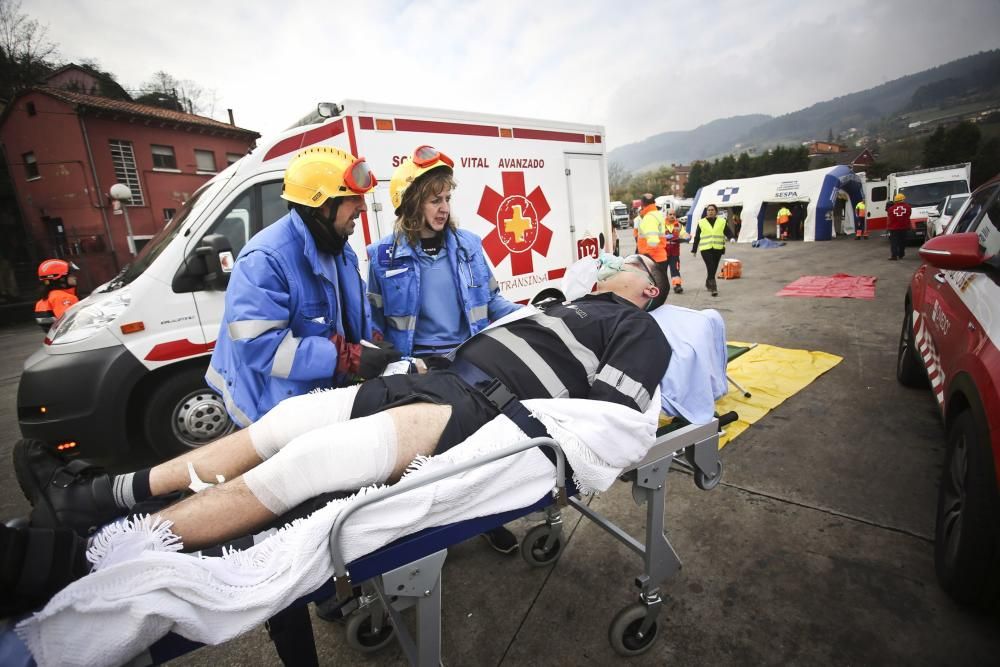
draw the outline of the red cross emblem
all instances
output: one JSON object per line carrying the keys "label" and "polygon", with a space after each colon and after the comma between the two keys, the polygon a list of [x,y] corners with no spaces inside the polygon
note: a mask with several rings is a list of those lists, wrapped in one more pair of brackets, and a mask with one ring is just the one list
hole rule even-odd
{"label": "red cross emblem", "polygon": [[509,254],[511,258],[511,272],[513,276],[533,272],[532,250],[543,256],[547,254],[553,231],[540,223],[551,209],[540,187],[536,187],[531,193],[526,195],[524,172],[502,172],[503,195],[485,185],[477,213],[494,227],[483,240],[483,248],[495,267]]}

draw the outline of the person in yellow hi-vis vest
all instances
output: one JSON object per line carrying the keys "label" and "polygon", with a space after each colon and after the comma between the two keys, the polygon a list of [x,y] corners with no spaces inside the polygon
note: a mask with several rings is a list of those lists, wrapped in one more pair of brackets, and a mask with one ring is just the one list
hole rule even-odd
{"label": "person in yellow hi-vis vest", "polygon": [[783,206],[778,210],[776,219],[777,225],[777,235],[779,239],[788,239],[788,225],[791,215],[791,211],[785,206]]}
{"label": "person in yellow hi-vis vest", "polygon": [[656,206],[654,196],[650,193],[642,194],[640,215],[641,219],[638,229],[637,242],[637,253],[648,256],[666,272],[667,252],[665,234],[665,221],[663,215]]}
{"label": "person in yellow hi-vis vest", "polygon": [[724,218],[718,217],[718,211],[715,205],[710,204],[705,209],[705,216],[699,221],[692,243],[692,254],[696,253],[701,245],[701,254],[707,270],[706,288],[710,291],[712,296],[718,296],[718,291],[716,277],[719,263],[724,252],[727,238],[733,238]]}
{"label": "person in yellow hi-vis vest", "polygon": [[855,239],[859,240],[862,238],[868,239],[868,234],[866,222],[866,206],[864,200],[860,200],[855,206]]}

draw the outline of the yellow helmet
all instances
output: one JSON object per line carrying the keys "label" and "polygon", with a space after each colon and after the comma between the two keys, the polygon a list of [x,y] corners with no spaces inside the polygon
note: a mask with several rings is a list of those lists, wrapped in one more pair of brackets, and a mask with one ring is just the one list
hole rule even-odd
{"label": "yellow helmet", "polygon": [[429,146],[423,145],[414,150],[413,155],[398,166],[390,180],[390,197],[393,208],[398,212],[402,204],[403,196],[406,190],[417,178],[434,169],[441,168],[453,169],[454,163],[448,156]]}
{"label": "yellow helmet", "polygon": [[905,200],[905,196],[901,191],[894,196],[893,202],[897,202]]}
{"label": "yellow helmet", "polygon": [[331,198],[362,195],[372,190],[377,185],[377,180],[363,158],[357,158],[346,152],[330,146],[315,146],[300,151],[292,160],[286,169],[284,176],[284,185],[281,197],[288,201],[310,207],[318,208]]}

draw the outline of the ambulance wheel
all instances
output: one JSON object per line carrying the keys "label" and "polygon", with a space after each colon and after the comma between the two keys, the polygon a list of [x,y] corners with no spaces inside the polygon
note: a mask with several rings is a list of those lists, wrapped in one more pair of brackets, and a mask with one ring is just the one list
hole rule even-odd
{"label": "ambulance wheel", "polygon": [[153,387],[146,402],[142,423],[147,443],[161,457],[170,458],[206,444],[232,432],[236,427],[226,411],[222,398],[206,385],[204,378],[204,367],[193,366],[164,378]]}
{"label": "ambulance wheel", "polygon": [[899,383],[908,387],[919,387],[926,384],[927,378],[921,360],[918,358],[914,343],[912,307],[907,302],[898,346],[896,374]]}
{"label": "ambulance wheel", "polygon": [[554,564],[560,556],[563,548],[562,538],[557,538],[552,548],[546,549],[545,545],[552,528],[546,524],[542,524],[531,529],[525,536],[521,543],[520,552],[526,563],[533,567],[544,567]]}
{"label": "ambulance wheel", "polygon": [[621,656],[628,657],[639,655],[644,653],[650,649],[658,634],[658,623],[654,620],[648,631],[640,637],[639,630],[641,625],[647,614],[647,607],[642,602],[637,602],[622,609],[615,617],[609,627],[608,639],[614,651]]}
{"label": "ambulance wheel", "polygon": [[395,629],[386,617],[378,633],[372,631],[372,617],[370,613],[357,613],[350,616],[345,626],[346,639],[349,646],[362,653],[373,653],[380,650],[393,640],[395,635]]}
{"label": "ambulance wheel", "polygon": [[721,459],[718,459],[715,472],[711,475],[707,475],[699,469],[695,469],[694,480],[696,485],[699,489],[707,491],[713,489],[718,485],[722,478],[723,472],[723,464]]}

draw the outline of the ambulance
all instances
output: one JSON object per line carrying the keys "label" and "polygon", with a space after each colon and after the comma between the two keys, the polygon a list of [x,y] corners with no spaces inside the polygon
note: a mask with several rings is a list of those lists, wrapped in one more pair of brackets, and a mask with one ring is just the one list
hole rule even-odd
{"label": "ambulance", "polygon": [[924,241],[926,234],[926,224],[929,216],[938,213],[938,208],[950,194],[968,194],[971,172],[971,162],[952,165],[892,173],[888,177],[888,188],[889,200],[892,201],[896,194],[902,193],[912,208],[911,219],[911,228],[908,233],[908,239]]}
{"label": "ambulance", "polygon": [[325,103],[291,129],[265,142],[207,182],[121,273],[80,302],[53,327],[43,346],[26,361],[18,392],[18,419],[23,436],[48,441],[66,454],[88,457],[109,464],[150,454],[162,459],[204,444],[234,429],[220,399],[203,380],[224,310],[224,291],[236,257],[250,237],[288,212],[281,196],[283,172],[291,159],[302,147],[332,145],[367,159],[379,181],[350,240],[367,278],[367,245],[391,232],[395,218],[388,191],[390,174],[420,145],[431,145],[454,159],[456,185],[451,210],[460,227],[478,234],[504,297],[522,304],[559,294],[559,283],[568,266],[580,258],[613,249],[614,236],[607,209],[609,197],[604,128],[598,126],[346,100],[340,104]]}

